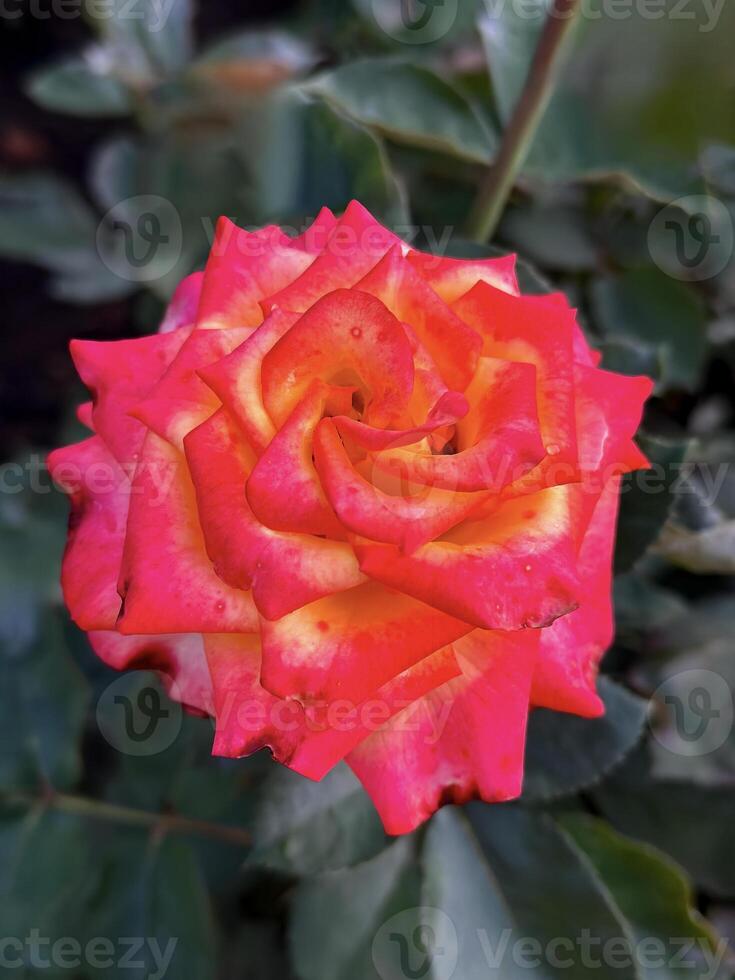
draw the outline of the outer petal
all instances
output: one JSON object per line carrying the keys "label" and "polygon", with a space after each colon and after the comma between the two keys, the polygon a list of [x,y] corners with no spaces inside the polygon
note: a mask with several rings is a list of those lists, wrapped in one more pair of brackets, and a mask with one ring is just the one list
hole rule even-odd
{"label": "outer petal", "polygon": [[542,631],[539,661],[533,683],[532,700],[535,705],[573,713],[586,717],[596,717],[604,713],[604,707],[596,691],[596,680],[600,660],[612,641],[614,625],[612,607],[612,567],[616,522],[619,503],[620,477],[613,477],[608,483],[598,502],[584,539],[578,562],[580,579],[584,584],[579,608]]}
{"label": "outer petal", "polygon": [[193,326],[196,320],[203,282],[203,272],[196,272],[184,279],[176,289],[167,309],[163,320],[159,328],[159,334],[170,333],[180,328]]}
{"label": "outer petal", "polygon": [[392,246],[397,245],[407,248],[397,236],[379,224],[359,202],[352,200],[334,229],[323,252],[301,276],[277,292],[273,291],[262,303],[265,312],[270,313],[276,307],[303,312],[312,307],[317,300],[336,289],[353,287],[383,256]]}
{"label": "outer petal", "polygon": [[275,345],[262,360],[262,386],[264,402],[270,416],[278,426],[282,425],[317,377],[328,384],[358,386],[363,392],[367,406],[367,416],[374,425],[385,425],[404,416],[412,391],[414,374],[411,348],[402,326],[378,299],[358,290],[336,290],[317,302]]}
{"label": "outer petal", "polygon": [[75,622],[82,630],[101,630],[114,628],[120,608],[120,599],[117,588],[130,495],[130,481],[100,438],[95,435],[82,443],[57,450],[49,455],[48,464],[52,478],[72,497],[68,539],[62,565],[62,585],[65,601]]}
{"label": "outer petal", "polygon": [[123,636],[115,632],[89,632],[89,640],[95,652],[106,664],[117,670],[135,669],[156,671],[162,676],[170,697],[201,714],[212,715],[214,710],[212,685],[201,636],[196,634],[181,634],[150,636]]}
{"label": "outer petal", "polygon": [[520,295],[515,272],[516,255],[509,255],[496,258],[462,260],[413,251],[406,257],[432,289],[448,304],[452,304],[471,289],[479,282],[484,282],[505,292],[515,295]]}
{"label": "outer petal", "polygon": [[478,356],[482,348],[482,340],[478,333],[459,318],[431,288],[403,255],[400,247],[396,245],[355,287],[372,294],[381,300],[399,320],[408,322],[426,348],[448,386],[456,391],[463,391],[469,383],[475,371]]}
{"label": "outer petal", "polygon": [[542,435],[549,458],[528,479],[536,489],[578,479],[578,459],[574,400],[575,396],[573,367],[574,313],[561,305],[533,297],[514,297],[480,282],[452,307],[456,312],[483,335],[485,354],[503,359],[534,364],[537,372],[537,402]]}
{"label": "outer petal", "polygon": [[296,697],[306,703],[344,698],[358,704],[396,675],[470,630],[468,625],[411,598],[374,583],[369,583],[337,596],[326,597],[274,622],[262,622],[263,657],[262,682],[267,689],[284,698]]}
{"label": "outer petal", "polygon": [[275,436],[277,431],[263,403],[260,378],[263,358],[298,319],[298,314],[288,313],[279,309],[270,314],[259,328],[250,335],[247,340],[226,357],[208,366],[199,369],[199,374],[219,397],[243,430],[249,443],[258,454],[262,453]]}
{"label": "outer petal", "polygon": [[208,417],[218,408],[220,403],[214,392],[199,376],[199,371],[224,357],[243,343],[250,333],[248,329],[234,328],[213,331],[201,330],[194,331],[186,341],[175,359],[162,378],[145,399],[134,406],[132,413],[149,428],[178,448],[182,448],[185,435]]}
{"label": "outer petal", "polygon": [[402,555],[396,547],[359,540],[354,544],[361,568],[368,576],[407,593],[466,622],[485,629],[514,630],[543,627],[577,607],[579,585],[575,571],[577,551],[575,533],[585,495],[579,488],[563,487],[552,488],[505,503],[486,519],[465,524],[445,535],[444,539],[426,544],[410,556]]}
{"label": "outer petal", "polygon": [[129,414],[135,405],[147,396],[175,358],[190,333],[187,327],[171,333],[115,342],[72,341],[70,349],[76,367],[83,381],[94,395],[93,422],[95,431],[102,437],[118,461],[123,465],[134,463],[145,436],[145,427]]}
{"label": "outer petal", "polygon": [[435,687],[458,675],[459,669],[451,647],[445,648],[384,686],[370,699],[358,705],[342,701],[310,707],[308,712],[295,700],[281,700],[268,693],[260,684],[260,645],[256,636],[205,636],[205,644],[214,687],[217,725],[213,754],[237,758],[264,747],[269,748],[279,762],[312,779],[321,779],[361,741],[409,704]]}
{"label": "outer petal", "polygon": [[247,501],[245,488],[255,457],[243,443],[224,410],[220,411],[188,435],[185,441],[187,460],[196,490],[199,514],[208,553],[219,576],[235,588],[246,589],[252,587],[254,600],[261,614],[269,619],[278,618],[325,595],[352,588],[364,581],[352,549],[345,543],[298,534],[283,534],[264,527],[254,516]]}
{"label": "outer petal", "polygon": [[375,804],[389,834],[402,834],[412,831],[446,803],[464,803],[475,796],[492,803],[516,798],[521,792],[530,685],[539,644],[538,632],[529,630],[513,634],[478,631],[453,644],[464,675],[440,687],[394,718],[383,730],[369,737],[347,759]]}
{"label": "outer petal", "polygon": [[124,601],[117,628],[126,635],[183,632],[253,632],[257,630],[257,616],[251,595],[227,586],[216,574],[207,556],[197,514],[194,490],[182,454],[152,431],[146,438],[134,480],[120,580],[120,591]]}
{"label": "outer petal", "polygon": [[197,324],[198,328],[217,329],[232,327],[256,327],[262,322],[263,315],[260,303],[263,298],[281,289],[306,270],[314,259],[314,255],[302,247],[293,243],[275,227],[262,229],[257,233],[251,233],[237,227],[223,216],[218,222],[215,237],[205,271]]}

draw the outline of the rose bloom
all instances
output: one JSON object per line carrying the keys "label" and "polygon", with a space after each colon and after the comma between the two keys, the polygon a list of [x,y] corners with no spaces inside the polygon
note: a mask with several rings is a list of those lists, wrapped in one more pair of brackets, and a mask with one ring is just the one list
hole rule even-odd
{"label": "rose bloom", "polygon": [[174,699],[216,720],[214,754],[239,758],[266,746],[278,761],[317,781],[344,758],[370,794],[389,833],[409,832],[446,802],[510,800],[521,793],[528,710],[537,706],[594,718],[604,711],[595,688],[599,662],[612,637],[611,574],[620,474],[648,464],[632,441],[652,382],[602,371],[563,295],[520,296],[512,257],[462,261],[413,251],[354,201],[339,220],[325,209],[303,236],[292,238],[272,226],[250,234],[221,218],[206,269],[181,283],[158,334],[116,342],[73,341],[73,361],[94,399],[79,411],[92,436],[50,455],[52,476],[71,495],[72,515],[61,580],[69,610],[101,658],[114,667],[160,671]]}

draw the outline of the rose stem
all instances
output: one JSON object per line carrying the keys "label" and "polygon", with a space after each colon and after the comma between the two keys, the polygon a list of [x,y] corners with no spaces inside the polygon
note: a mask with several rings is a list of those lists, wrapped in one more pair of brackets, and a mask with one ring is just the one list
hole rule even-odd
{"label": "rose stem", "polygon": [[243,829],[189,818],[172,814],[161,814],[108,803],[84,797],[52,792],[36,798],[28,794],[15,793],[2,797],[3,802],[50,807],[58,811],[88,818],[148,828],[157,834],[175,833],[207,838],[247,848],[252,844],[251,834]]}
{"label": "rose stem", "polygon": [[504,132],[498,154],[482,182],[470,215],[467,228],[470,237],[477,242],[487,242],[495,232],[519,172],[526,160],[538,128],[552,95],[564,61],[565,43],[575,23],[581,0],[555,0],[538,43],[521,95]]}

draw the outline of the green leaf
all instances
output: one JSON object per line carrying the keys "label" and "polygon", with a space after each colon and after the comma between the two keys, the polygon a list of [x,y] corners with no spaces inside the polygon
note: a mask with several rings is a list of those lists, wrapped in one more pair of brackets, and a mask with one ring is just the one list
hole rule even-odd
{"label": "green leaf", "polygon": [[629,753],[640,738],[646,721],[647,703],[605,677],[600,677],[599,692],[607,710],[602,718],[590,720],[542,709],[533,710],[530,718],[527,743],[523,800],[527,801],[548,800],[574,794],[597,783]]}
{"label": "green leaf", "polygon": [[642,575],[632,573],[616,576],[614,583],[614,599],[616,615],[616,634],[619,641],[637,648],[644,644],[648,638],[658,636],[663,629],[687,615],[687,604],[678,594],[648,580]]}
{"label": "green leaf", "polygon": [[[80,975],[51,954],[55,943],[70,939],[78,945],[76,959],[81,960],[88,929],[88,917],[92,900],[99,888],[102,869],[99,860],[92,854],[85,822],[40,808],[27,811],[3,807],[0,811],[0,903],[3,909],[3,937],[15,937],[17,946],[3,950],[6,955],[23,959],[22,976],[61,978]],[[31,942],[36,936],[36,950]]]}
{"label": "green leaf", "polygon": [[45,109],[80,116],[124,116],[132,111],[134,104],[129,91],[122,82],[101,70],[96,70],[93,58],[74,57],[44,68],[30,76],[25,84],[28,96]]}
{"label": "green leaf", "polygon": [[419,904],[419,873],[414,861],[414,840],[404,836],[371,861],[353,868],[329,872],[305,881],[299,886],[293,898],[289,942],[292,961],[297,975],[304,980],[379,980],[372,960],[372,945],[375,934],[385,921]]}
{"label": "green leaf", "polygon": [[[138,835],[119,834],[105,855],[110,863],[103,893],[90,923],[95,935],[114,937],[137,937],[140,944],[134,963],[129,963],[130,980],[148,980],[153,975],[171,975],[180,980],[213,980],[216,976],[216,932],[210,900],[192,848],[179,838],[151,839],[141,851]],[[111,969],[96,971],[95,975],[111,979],[119,977],[119,968],[116,963]]]}
{"label": "green leaf", "polygon": [[523,207],[509,208],[503,219],[500,230],[501,237],[533,262],[544,268],[566,271],[590,270],[595,268],[599,260],[599,250],[590,231],[588,220],[582,211],[565,202],[538,201]]}
{"label": "green leaf", "polygon": [[620,832],[659,847],[685,868],[699,886],[718,896],[732,898],[735,894],[735,865],[732,860],[732,828],[735,823],[735,799],[731,785],[705,786],[682,780],[657,779],[652,773],[648,751],[641,750],[635,754],[594,792],[595,801],[602,812]]}
{"label": "green leaf", "polygon": [[429,69],[415,64],[388,59],[364,59],[338,68],[323,75],[306,86],[307,91],[318,95],[355,120],[399,142],[443,152],[468,161],[487,163],[495,150],[496,139],[472,105],[458,89]]}
{"label": "green leaf", "polygon": [[243,130],[241,148],[251,173],[247,197],[248,211],[260,221],[298,222],[317,215],[322,206],[327,206],[338,212],[343,211],[351,199],[357,198],[379,219],[390,225],[406,222],[406,213],[401,189],[392,172],[381,142],[366,129],[322,102],[308,100],[295,90],[265,102],[262,107],[250,115]]}
{"label": "green leaf", "polygon": [[[726,37],[733,28],[733,10],[720,8],[716,31],[703,8],[692,14],[700,21],[698,31],[691,18],[649,17],[650,7],[633,4],[612,16],[604,4],[596,2],[581,15],[559,83],[541,123],[523,173],[541,182],[583,179],[612,180],[625,189],[645,193],[665,202],[702,191],[702,184],[690,163],[706,140],[732,140],[733,126],[720,101],[704,94],[727,87],[730,68]],[[544,0],[530,0],[521,4],[489,3],[480,24],[499,115],[505,123],[515,107],[550,5]],[[635,80],[631,75],[630,64],[636,64]]]}
{"label": "green leaf", "polygon": [[113,0],[112,8],[104,17],[96,17],[93,22],[106,42],[106,55],[113,62],[116,75],[133,85],[150,85],[184,68],[190,60],[193,49],[192,23],[194,11],[193,0],[141,0],[131,7],[130,0]]}
{"label": "green leaf", "polygon": [[340,765],[319,783],[314,783],[286,769],[274,769],[260,789],[260,801],[253,828],[255,850],[249,860],[254,864],[263,864],[271,868],[297,874],[305,874],[355,863],[372,856],[384,846],[385,835],[375,810],[356,778],[346,766]]}
{"label": "green leaf", "polygon": [[[715,953],[718,938],[694,909],[691,885],[679,869],[658,851],[620,836],[602,821],[578,813],[561,817],[560,824],[595,870],[610,895],[626,925],[626,931],[632,944],[642,950],[642,944],[656,943],[673,953],[677,952],[678,937],[686,937],[688,942],[697,944],[704,955]],[[698,970],[697,956],[692,949],[680,962],[669,961],[668,969],[648,969],[645,964],[638,967],[641,977],[671,980]],[[727,971],[717,970],[718,975],[724,977]],[[705,971],[699,965],[699,976]]]}
{"label": "green leaf", "polygon": [[58,617],[49,613],[43,617],[37,641],[14,651],[5,650],[0,661],[1,687],[4,694],[0,718],[0,785],[10,788],[34,788],[48,784],[58,790],[70,789],[78,782],[81,774],[80,745],[89,697],[88,688],[66,649]]}
{"label": "green leaf", "polygon": [[593,285],[591,297],[597,325],[607,339],[623,340],[649,349],[661,363],[660,385],[663,389],[680,387],[691,391],[698,385],[707,355],[706,314],[704,304],[692,288],[671,278],[658,269],[649,268],[629,271],[620,276],[597,279]]}
{"label": "green leaf", "polygon": [[46,268],[57,275],[50,291],[59,298],[83,302],[92,302],[121,297],[129,294],[133,286],[116,275],[104,264],[96,247],[97,218],[73,187],[53,174],[36,173],[23,176],[0,177],[0,255],[31,262]]}
{"label": "green leaf", "polygon": [[616,574],[629,570],[656,540],[665,522],[675,498],[681,467],[685,457],[688,444],[685,440],[664,440],[641,434],[638,440],[641,448],[652,464],[651,471],[638,471],[624,477],[621,490],[622,494],[615,559]]}

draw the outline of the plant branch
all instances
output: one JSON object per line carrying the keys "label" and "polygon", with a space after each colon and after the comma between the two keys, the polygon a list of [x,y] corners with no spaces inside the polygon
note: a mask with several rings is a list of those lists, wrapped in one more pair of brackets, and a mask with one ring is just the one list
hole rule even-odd
{"label": "plant branch", "polygon": [[50,791],[45,795],[38,796],[22,793],[3,794],[2,799],[6,803],[30,806],[43,805],[58,811],[87,818],[146,828],[160,835],[171,833],[210,839],[242,847],[249,847],[252,843],[251,834],[246,830],[217,823],[189,818],[174,814],[157,813],[141,810],[84,797]]}
{"label": "plant branch", "polygon": [[473,240],[484,243],[491,238],[497,227],[517,177],[528,156],[532,143],[555,88],[563,61],[566,47],[565,43],[575,23],[582,0],[555,0],[538,43],[522,92],[504,133],[498,154],[481,185],[468,221],[468,233]]}

